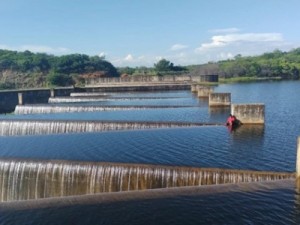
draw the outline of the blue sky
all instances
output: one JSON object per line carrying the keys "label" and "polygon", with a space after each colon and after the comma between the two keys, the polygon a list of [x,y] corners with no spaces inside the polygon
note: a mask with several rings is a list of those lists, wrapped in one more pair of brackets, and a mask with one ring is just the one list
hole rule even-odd
{"label": "blue sky", "polygon": [[5,49],[21,51],[44,52],[49,54],[60,55],[75,53],[104,56],[116,66],[152,66],[163,57],[177,65],[185,65],[198,64],[230,58],[238,54],[245,55],[256,55],[277,49],[285,51],[295,48],[300,47],[300,12],[300,0],[171,0],[48,0],[0,0],[0,49]]}

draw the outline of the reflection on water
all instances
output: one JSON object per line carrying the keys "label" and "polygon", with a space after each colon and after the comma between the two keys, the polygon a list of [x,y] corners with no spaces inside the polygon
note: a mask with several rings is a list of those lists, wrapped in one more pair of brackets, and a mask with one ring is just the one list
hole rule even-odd
{"label": "reflection on water", "polygon": [[226,121],[229,114],[230,114],[230,109],[231,111],[230,107],[209,107],[209,113],[210,121],[214,121],[223,122],[225,124]]}
{"label": "reflection on water", "polygon": [[[295,149],[297,137],[300,133],[300,82],[264,82],[260,83],[218,85],[215,92],[230,92],[234,103],[262,103],[266,104],[265,127],[256,126],[250,127],[243,126],[232,132],[228,132],[226,126],[203,128],[190,128],[141,131],[81,134],[17,137],[0,137],[0,156],[6,158],[10,157],[21,158],[98,161],[107,161],[129,163],[149,163],[159,165],[207,167],[280,171],[295,172]],[[160,198],[130,199],[122,199],[119,193],[108,198],[116,201],[100,201],[80,203],[72,197],[57,200],[55,204],[48,207],[44,201],[29,202],[27,201],[15,203],[14,207],[10,207],[13,202],[0,205],[0,223],[5,224],[202,224],[299,224],[300,213],[299,200],[299,195],[295,193],[294,180],[289,187],[278,186],[274,188],[269,185],[250,193],[247,189],[237,189],[226,192],[219,192],[200,194],[187,192],[174,196],[163,193]],[[221,122],[227,118],[228,112],[214,111],[209,109],[207,100],[198,98],[189,92],[184,92],[131,93],[127,96],[160,96],[181,97],[172,99],[143,99],[127,101],[114,101],[78,104],[85,105],[158,105],[194,105],[190,108],[132,111],[60,114],[19,116],[11,115],[2,117],[33,119],[108,120],[127,120],[206,122]],[[46,207],[33,207],[31,205],[39,202]],[[148,195],[144,192],[138,192],[143,196]],[[90,199],[97,199],[94,194]],[[22,204],[24,208],[16,208]],[[124,97],[123,93],[118,96]]]}
{"label": "reflection on water", "polygon": [[8,203],[6,206],[0,204],[0,221],[4,224],[26,224],[30,225],[39,224],[110,224],[163,224],[175,224],[173,225],[185,224],[189,225],[196,224],[231,224],[235,225],[246,224],[270,224],[274,225],[285,224],[299,224],[299,212],[295,206],[294,200],[295,196],[294,185],[294,180],[288,180],[283,182],[252,184],[246,186],[240,185],[219,186],[208,189],[204,187],[198,188],[188,188],[172,189],[167,191],[161,190],[156,190],[131,193],[105,194],[99,195],[64,198],[62,202],[58,199],[53,199],[31,202]]}
{"label": "reflection on water", "polygon": [[243,143],[243,144],[256,145],[261,148],[263,144],[265,127],[264,125],[242,125],[233,131],[232,136],[234,143],[238,144]]}

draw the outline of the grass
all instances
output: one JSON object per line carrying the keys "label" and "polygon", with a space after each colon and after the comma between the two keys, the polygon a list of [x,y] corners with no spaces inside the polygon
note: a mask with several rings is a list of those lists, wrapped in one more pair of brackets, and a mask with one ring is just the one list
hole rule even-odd
{"label": "grass", "polygon": [[233,77],[231,78],[219,78],[219,83],[242,83],[253,82],[267,80],[280,80],[283,78],[279,77]]}

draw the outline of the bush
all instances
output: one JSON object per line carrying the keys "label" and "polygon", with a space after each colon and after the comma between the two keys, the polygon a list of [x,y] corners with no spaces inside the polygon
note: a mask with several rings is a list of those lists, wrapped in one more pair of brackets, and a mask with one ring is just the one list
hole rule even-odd
{"label": "bush", "polygon": [[74,84],[72,77],[71,77],[66,74],[59,73],[55,72],[50,72],[47,77],[47,81],[48,81],[50,85],[57,86],[69,86]]}

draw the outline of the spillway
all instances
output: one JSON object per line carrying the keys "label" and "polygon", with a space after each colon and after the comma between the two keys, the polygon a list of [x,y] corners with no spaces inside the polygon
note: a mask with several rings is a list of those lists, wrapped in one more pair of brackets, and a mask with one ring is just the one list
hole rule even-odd
{"label": "spillway", "polygon": [[14,112],[16,114],[33,114],[54,113],[79,112],[87,112],[108,111],[129,110],[134,110],[155,109],[160,109],[177,108],[196,107],[194,106],[164,106],[144,105],[136,106],[132,105],[124,106],[111,105],[105,106],[84,106],[78,105],[80,106],[72,105],[52,105],[46,104],[48,105],[17,105]]}
{"label": "spillway", "polygon": [[52,161],[10,160],[0,159],[0,202],[9,201],[57,197],[76,195],[81,195],[108,192],[135,191],[149,189],[191,186],[212,185],[233,183],[254,182],[268,181],[295,178],[295,173],[268,172],[264,171],[235,170],[212,168],[201,168],[170,166],[163,166],[139,164],[106,163],[92,162]]}
{"label": "spillway", "polygon": [[133,130],[148,129],[171,128],[187,127],[212,126],[219,126],[222,124],[202,123],[174,122],[150,122],[128,121],[101,121],[73,120],[0,120],[0,136],[32,135],[53,134],[69,133],[92,132],[96,132],[118,130]]}
{"label": "spillway", "polygon": [[67,103],[86,102],[110,101],[133,100],[150,100],[169,99],[181,99],[184,97],[146,97],[148,96],[140,97],[114,97],[104,96],[100,97],[92,96],[82,96],[80,97],[51,97],[48,99],[48,103]]}
{"label": "spillway", "polygon": [[70,93],[70,96],[73,97],[87,97],[85,96],[94,97],[107,97],[110,95],[106,93],[89,92],[73,92],[75,93]]}

